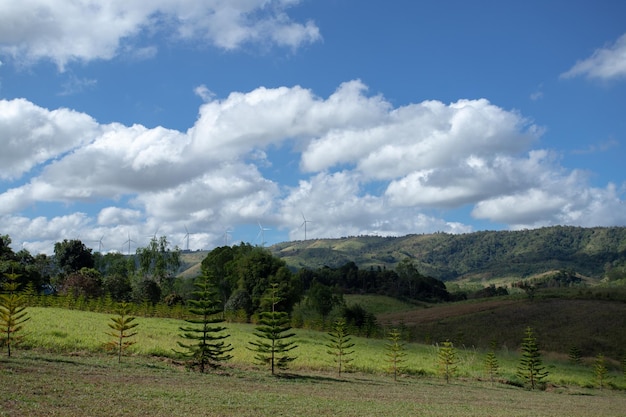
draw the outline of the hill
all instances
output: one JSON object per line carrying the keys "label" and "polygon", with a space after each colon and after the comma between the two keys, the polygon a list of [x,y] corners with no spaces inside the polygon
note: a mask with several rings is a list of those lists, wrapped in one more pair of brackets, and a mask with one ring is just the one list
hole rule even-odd
{"label": "hill", "polygon": [[498,348],[515,349],[519,347],[521,335],[527,326],[532,327],[537,335],[542,350],[566,355],[572,346],[577,346],[584,356],[591,357],[601,353],[617,361],[623,357],[626,334],[623,330],[626,325],[626,305],[623,291],[585,292],[568,297],[560,290],[558,294],[548,295],[534,301],[517,297],[507,297],[434,305],[427,308],[416,308],[412,310],[384,313],[377,316],[380,323],[384,325],[402,326],[409,332],[410,340],[425,343],[434,343],[449,339],[459,346],[487,348],[494,343]]}
{"label": "hill", "polygon": [[422,273],[445,281],[466,280],[492,281],[501,278],[522,278],[557,270],[568,270],[586,277],[600,279],[613,270],[620,271],[626,264],[626,227],[590,228],[556,226],[538,229],[517,231],[484,231],[458,235],[440,233],[425,235],[410,235],[399,237],[386,237],[366,236],[287,242],[274,245],[270,249],[275,255],[283,259],[294,269],[306,267],[315,268],[326,266],[337,267],[351,261],[355,262],[361,269],[375,267],[394,268],[399,261],[406,258],[412,259]]}

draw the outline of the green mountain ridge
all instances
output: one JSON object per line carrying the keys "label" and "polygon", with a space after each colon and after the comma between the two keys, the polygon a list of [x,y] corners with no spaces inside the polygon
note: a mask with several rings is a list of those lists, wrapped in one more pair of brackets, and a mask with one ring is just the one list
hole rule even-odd
{"label": "green mountain ridge", "polygon": [[[480,281],[487,282],[500,279],[512,280],[525,278],[552,271],[565,270],[597,281],[612,274],[622,279],[626,271],[626,227],[598,227],[590,228],[563,226],[555,226],[537,229],[514,231],[482,231],[465,234],[414,234],[396,237],[363,236],[284,242],[267,247],[274,255],[284,259],[291,269],[328,267],[336,268],[353,261],[360,269],[373,268],[394,268],[402,259],[411,258],[421,273],[445,281]],[[202,260],[202,252],[183,253],[182,259],[187,269],[182,276],[196,276],[199,272],[198,262]]]}

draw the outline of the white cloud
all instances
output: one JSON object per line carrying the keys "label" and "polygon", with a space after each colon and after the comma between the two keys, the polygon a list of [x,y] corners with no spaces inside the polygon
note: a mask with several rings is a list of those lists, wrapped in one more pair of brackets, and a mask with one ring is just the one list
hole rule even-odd
{"label": "white cloud", "polygon": [[17,178],[38,165],[87,143],[97,134],[98,127],[96,122],[90,116],[67,109],[48,110],[35,105],[23,98],[13,100],[0,100],[0,126],[2,150],[0,154],[0,178],[6,179]]}
{"label": "white cloud", "polygon": [[578,76],[585,76],[589,78],[595,78],[604,80],[617,79],[626,77],[626,34],[624,34],[613,44],[597,50],[588,58],[578,62],[569,70],[561,75],[562,78],[572,78]]}
{"label": "white cloud", "polygon": [[451,222],[425,215],[411,208],[395,207],[387,205],[384,198],[365,192],[357,174],[344,171],[331,174],[321,173],[316,175],[309,181],[300,181],[298,187],[293,188],[282,202],[280,213],[283,223],[288,225],[290,239],[299,240],[304,239],[303,222],[303,214],[307,220],[307,238],[366,235],[397,236],[413,233],[427,233],[439,231],[454,233],[470,232],[472,227],[456,222]]}
{"label": "white cloud", "polygon": [[115,207],[105,207],[99,213],[97,219],[97,223],[102,226],[121,225],[136,225],[141,220],[142,216],[141,211],[131,209]]}
{"label": "white cloud", "polygon": [[586,177],[577,171],[573,171],[570,175],[562,176],[554,175],[553,179],[544,183],[537,183],[534,187],[526,189],[514,194],[498,196],[478,202],[473,210],[472,215],[477,218],[487,219],[496,222],[507,224],[513,229],[531,228],[555,225],[574,225],[586,227],[599,226],[612,226],[626,223],[626,213],[624,209],[624,202],[620,197],[614,185],[610,184],[604,189],[591,187],[587,184]]}
{"label": "white cloud", "polygon": [[[615,187],[593,188],[581,172],[562,169],[557,154],[532,147],[542,130],[514,111],[508,111],[484,100],[461,100],[447,105],[434,100],[395,108],[381,96],[366,96],[367,88],[360,80],[344,83],[325,99],[302,87],[258,88],[247,93],[235,92],[222,99],[212,97],[200,107],[197,122],[185,132],[160,127],[126,126],[116,123],[99,125],[88,115],[64,109],[46,110],[24,100],[3,101],[0,123],[5,131],[2,176],[7,186],[0,196],[0,216],[23,226],[11,229],[17,242],[30,240],[21,230],[32,230],[25,214],[41,203],[62,205],[65,211],[79,211],[96,202],[100,213],[63,218],[35,219],[43,229],[58,232],[57,240],[81,235],[95,242],[103,236],[117,236],[116,241],[105,243],[110,247],[121,247],[124,235],[133,234],[138,245],[157,229],[180,244],[185,226],[195,231],[191,243],[205,247],[222,242],[225,229],[261,221],[274,229],[287,230],[292,238],[303,239],[302,214],[309,218],[308,237],[333,237],[365,234],[396,235],[434,231],[463,232],[472,230],[468,225],[432,216],[449,208],[472,207],[474,217],[517,227],[553,224],[623,224],[623,202]],[[287,147],[301,172],[288,172],[290,161],[277,160],[273,151]],[[282,186],[284,178],[272,175],[274,168],[291,176],[292,187]],[[32,174],[27,180],[15,180],[24,173]]]}
{"label": "white cloud", "polygon": [[110,0],[105,2],[32,0],[0,2],[0,53],[26,63],[49,58],[62,70],[72,61],[89,61],[99,59],[111,59],[122,51],[143,59],[154,56],[157,52],[154,46],[142,46],[137,42],[140,34],[148,36],[160,32],[189,40],[205,41],[224,49],[235,49],[247,43],[268,43],[295,48],[303,44],[314,42],[320,39],[319,29],[311,22],[301,23],[295,22],[286,14],[286,10],[298,2],[273,0],[250,0],[225,2],[218,0],[156,0],[147,2],[119,0]]}

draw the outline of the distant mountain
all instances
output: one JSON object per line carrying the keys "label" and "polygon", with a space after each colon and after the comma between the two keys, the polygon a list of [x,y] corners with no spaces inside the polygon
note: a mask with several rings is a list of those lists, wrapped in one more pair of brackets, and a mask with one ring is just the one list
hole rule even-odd
{"label": "distant mountain", "polygon": [[488,280],[499,278],[522,278],[556,270],[565,270],[591,278],[600,279],[613,269],[623,269],[626,264],[626,227],[590,228],[557,226],[537,229],[516,231],[484,231],[458,235],[442,233],[396,237],[366,236],[287,242],[274,245],[269,248],[275,255],[283,259],[294,269],[324,267],[337,267],[351,261],[356,263],[360,269],[374,267],[394,268],[397,263],[406,257],[412,259],[421,273],[446,281],[479,277]]}

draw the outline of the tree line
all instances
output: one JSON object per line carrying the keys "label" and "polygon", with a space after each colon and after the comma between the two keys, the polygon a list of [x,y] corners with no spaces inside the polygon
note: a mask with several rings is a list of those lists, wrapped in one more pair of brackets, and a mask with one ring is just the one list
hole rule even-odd
{"label": "tree line", "polygon": [[[359,293],[374,293],[411,301],[419,300],[434,302],[451,300],[443,282],[421,274],[412,261],[406,259],[393,270],[382,267],[361,269],[352,261],[338,268],[323,267],[316,269],[302,268],[296,271],[291,270],[284,261],[265,248],[243,243],[238,245],[218,247],[208,253],[202,262],[200,276],[206,275],[214,277],[222,309],[229,320],[247,321],[263,312],[262,300],[271,283],[276,283],[280,309],[290,314],[296,304],[303,302],[324,321],[335,308],[343,309],[342,315],[354,326],[360,328],[371,327],[373,318],[360,306],[345,306],[342,294]],[[54,244],[54,256],[31,255],[25,248],[16,253],[10,248],[11,240],[9,236],[3,234],[0,238],[0,273],[12,272],[19,276],[18,285],[23,288],[30,287],[30,293],[68,297],[67,303],[85,303],[107,298],[115,302],[127,302],[139,305],[146,304],[184,305],[196,297],[194,279],[177,277],[181,264],[181,251],[176,247],[171,247],[166,237],[153,237],[147,246],[138,248],[134,255],[94,252],[79,240],[64,240]]]}

